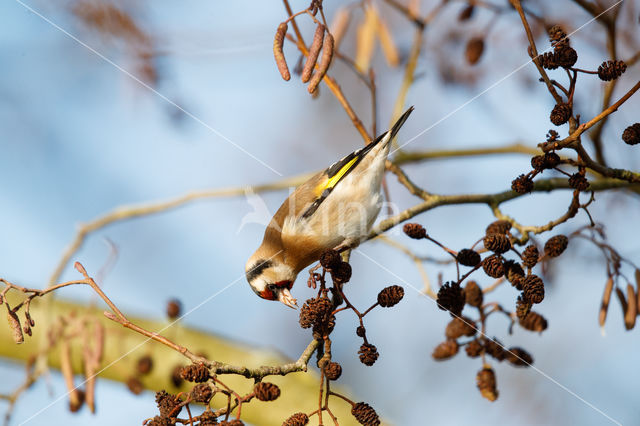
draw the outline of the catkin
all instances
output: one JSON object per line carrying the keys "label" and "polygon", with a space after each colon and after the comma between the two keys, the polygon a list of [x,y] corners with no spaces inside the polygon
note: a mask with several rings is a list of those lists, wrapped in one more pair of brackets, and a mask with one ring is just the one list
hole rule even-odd
{"label": "catkin", "polygon": [[604,327],[607,315],[610,299],[612,294],[614,281],[612,277],[609,277],[606,283],[604,292],[599,313],[599,323],[600,327]]}
{"label": "catkin", "polygon": [[303,83],[307,83],[310,79],[315,65],[317,61],[319,55],[323,44],[325,32],[325,28],[323,24],[318,24],[314,36],[313,41],[310,47],[308,55],[302,72],[301,77]]}
{"label": "catkin", "polygon": [[21,325],[20,321],[16,313],[9,309],[7,313],[8,324],[12,331],[13,338],[16,344],[20,344],[24,342],[24,336]]}
{"label": "catkin", "polygon": [[334,38],[334,46],[335,50],[339,50],[340,44],[348,28],[350,21],[351,17],[351,13],[350,9],[342,7],[336,13],[333,21],[331,25],[331,32]]}
{"label": "catkin", "polygon": [[273,48],[275,60],[279,71],[282,77],[286,81],[290,81],[290,74],[283,51],[284,40],[286,32],[288,27],[287,23],[284,22],[279,25],[275,36]]}
{"label": "catkin", "polygon": [[308,88],[308,93],[313,93],[322,79],[324,78],[331,63],[333,57],[334,45],[334,41],[333,36],[329,33],[327,33],[323,46],[322,57],[317,71],[313,75],[309,83]]}
{"label": "catkin", "polygon": [[635,292],[633,287],[631,284],[627,284],[627,301],[628,303],[624,318],[625,328],[629,330],[633,329],[635,325],[637,313],[637,300]]}

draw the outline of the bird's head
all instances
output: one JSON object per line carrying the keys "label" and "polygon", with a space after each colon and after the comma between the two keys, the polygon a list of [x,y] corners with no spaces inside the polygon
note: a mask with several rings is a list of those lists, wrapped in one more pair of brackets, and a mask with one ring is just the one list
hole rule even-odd
{"label": "bird's head", "polygon": [[296,309],[297,307],[297,301],[292,296],[290,292],[297,275],[291,268],[279,260],[273,259],[252,258],[247,263],[245,268],[247,280],[255,293],[262,298],[268,300],[276,300],[281,302],[287,306]]}

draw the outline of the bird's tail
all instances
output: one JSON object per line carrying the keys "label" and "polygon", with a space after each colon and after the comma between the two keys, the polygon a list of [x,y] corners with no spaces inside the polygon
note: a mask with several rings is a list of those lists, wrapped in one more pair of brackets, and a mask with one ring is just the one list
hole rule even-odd
{"label": "bird's tail", "polygon": [[390,138],[388,139],[392,140],[394,138],[409,116],[414,109],[414,107],[412,106],[406,110],[394,124],[390,130],[389,129]]}
{"label": "bird's tail", "polygon": [[379,136],[373,141],[368,144],[363,150],[362,154],[365,154],[373,148],[373,147],[381,142],[384,142],[384,144],[388,144],[394,138],[409,116],[414,109],[412,105],[410,108],[406,110],[394,124],[389,131],[385,132]]}

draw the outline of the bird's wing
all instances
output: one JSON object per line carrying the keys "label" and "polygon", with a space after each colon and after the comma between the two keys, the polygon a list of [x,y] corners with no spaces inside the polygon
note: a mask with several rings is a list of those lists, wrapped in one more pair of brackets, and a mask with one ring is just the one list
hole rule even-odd
{"label": "bird's wing", "polygon": [[375,146],[384,139],[385,133],[364,147],[348,155],[327,168],[323,173],[319,175],[317,180],[312,187],[309,188],[312,192],[315,198],[304,210],[299,216],[299,218],[305,219],[310,217],[330,194],[335,187],[351,172],[353,171],[362,160],[371,150]]}
{"label": "bird's wing", "polygon": [[277,226],[281,230],[286,217],[292,217],[298,219],[308,219],[319,207],[332,191],[347,175],[353,171],[372,149],[382,142],[389,143],[395,136],[413,110],[411,106],[394,124],[390,130],[382,134],[364,147],[346,156],[329,167],[324,171],[315,175],[297,188],[283,204],[273,217],[272,226]]}

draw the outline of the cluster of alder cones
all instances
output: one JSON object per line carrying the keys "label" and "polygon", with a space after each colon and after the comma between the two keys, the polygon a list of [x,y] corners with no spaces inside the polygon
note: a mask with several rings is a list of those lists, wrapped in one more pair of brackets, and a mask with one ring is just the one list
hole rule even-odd
{"label": "cluster of alder cones", "polygon": [[[498,396],[495,373],[486,359],[487,355],[499,362],[506,361],[516,367],[527,367],[533,363],[533,358],[527,351],[519,347],[506,348],[496,338],[489,338],[486,334],[486,319],[495,312],[508,316],[512,326],[516,323],[524,329],[535,332],[543,332],[547,327],[547,321],[543,316],[532,310],[532,306],[543,301],[545,294],[543,279],[532,272],[533,268],[543,261],[557,257],[564,252],[568,244],[568,238],[563,235],[557,235],[546,241],[542,254],[534,244],[529,244],[521,254],[512,246],[517,239],[511,234],[512,223],[499,219],[488,226],[482,239],[484,250],[477,250],[473,247],[455,251],[445,248],[446,252],[454,257],[457,267],[467,267],[472,269],[461,275],[460,268],[456,280],[447,282],[441,286],[437,294],[438,307],[449,312],[453,318],[445,328],[445,341],[436,346],[432,354],[435,360],[446,360],[455,356],[463,346],[469,358],[482,358],[483,366],[477,375],[477,385],[483,397],[494,402]],[[515,290],[519,291],[513,311],[506,309],[497,303],[484,301],[485,293],[477,282],[468,278],[480,268],[490,278],[509,282]],[[432,241],[444,248],[444,246],[430,237],[422,225],[415,223],[404,224],[404,232],[413,239]],[[465,306],[478,311],[477,320],[462,314]],[[517,254],[517,259],[506,259],[507,251]],[[488,253],[483,259],[481,252]]]}

